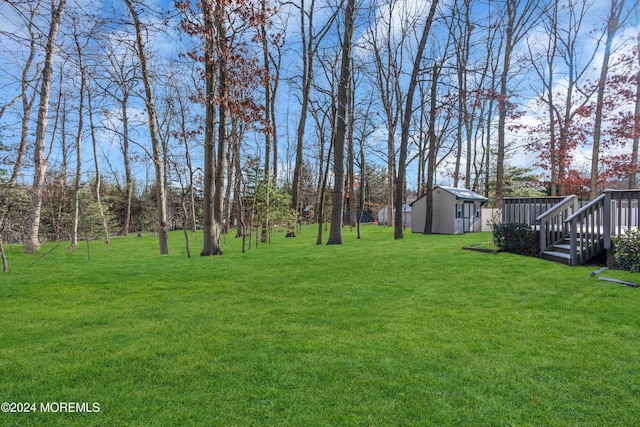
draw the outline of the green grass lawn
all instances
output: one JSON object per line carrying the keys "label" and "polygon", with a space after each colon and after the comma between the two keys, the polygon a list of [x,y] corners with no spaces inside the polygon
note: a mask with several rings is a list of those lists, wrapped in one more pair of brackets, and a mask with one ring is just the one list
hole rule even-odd
{"label": "green grass lawn", "polygon": [[[271,243],[241,254],[239,240],[227,236],[222,257],[186,259],[181,232],[170,234],[170,256],[160,256],[154,236],[114,238],[109,253],[103,243],[92,242],[90,262],[84,244],[73,254],[63,244],[29,268],[38,255],[24,256],[18,246],[8,253],[12,271],[0,277],[0,402],[36,402],[36,413],[0,413],[0,425],[272,426],[531,425],[572,426],[633,426],[640,420],[640,290],[601,281],[588,275],[595,267],[571,267],[505,253],[491,254],[465,250],[461,247],[492,240],[489,233],[454,236],[405,234],[405,240],[394,241],[392,228],[365,226],[362,241],[345,227],[343,246],[315,246],[315,228],[305,228],[295,240],[274,235]],[[40,402],[98,402],[100,411],[90,413],[41,413]],[[638,274],[608,271],[602,275],[640,282]],[[191,236],[193,253],[201,250],[201,237]]]}

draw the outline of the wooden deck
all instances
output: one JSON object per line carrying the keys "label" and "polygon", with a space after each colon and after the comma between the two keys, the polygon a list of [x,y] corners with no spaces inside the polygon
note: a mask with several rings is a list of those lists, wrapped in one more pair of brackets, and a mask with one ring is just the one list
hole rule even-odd
{"label": "wooden deck", "polygon": [[640,190],[607,190],[601,196],[581,207],[576,196],[539,198],[504,198],[502,221],[526,223],[539,232],[541,257],[547,259],[572,265],[585,264],[602,253],[612,248],[612,238],[640,226]]}

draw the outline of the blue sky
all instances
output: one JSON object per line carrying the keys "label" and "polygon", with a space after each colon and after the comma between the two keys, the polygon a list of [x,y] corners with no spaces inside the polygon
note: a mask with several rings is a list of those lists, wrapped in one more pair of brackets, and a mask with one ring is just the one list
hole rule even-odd
{"label": "blue sky", "polygon": [[[299,19],[291,13],[296,9],[291,7],[286,16],[284,8],[278,25],[282,25],[286,34],[287,43],[282,69],[283,76],[278,95],[278,130],[282,168],[291,158],[285,158],[288,144],[291,156],[291,147],[295,142],[295,129],[299,115],[298,88],[292,81],[299,69]],[[21,54],[19,45],[4,35],[0,35],[0,89],[0,102],[7,103],[19,89],[18,79]],[[168,35],[159,33],[152,37],[151,50],[157,55],[173,58],[184,49],[183,44],[188,37],[173,29]],[[396,35],[401,31],[401,27],[413,18],[422,16],[430,3],[426,0],[404,0],[397,3],[392,16]],[[586,23],[583,44],[586,56],[594,48],[596,37],[587,32],[599,26],[608,6],[608,1],[598,0],[593,3],[589,16],[593,22]],[[124,6],[121,0],[90,1],[69,0],[67,16],[76,8],[87,10],[99,10],[106,14],[114,10],[125,17]],[[13,11],[4,2],[0,7],[0,30],[19,35],[23,27]],[[519,75],[519,103],[524,107],[532,105],[530,101],[535,95],[534,83],[526,72]],[[101,146],[103,156],[115,165],[119,162],[117,137],[103,131]],[[356,44],[362,45],[364,33],[382,21],[379,16],[372,20],[370,15],[364,13],[365,8],[361,8],[356,33]],[[139,100],[131,105],[131,116],[138,119],[140,123],[135,129],[135,134],[140,142],[144,142],[146,133],[143,123],[144,117],[142,104]],[[15,127],[17,115],[15,110],[13,114],[7,113],[0,123],[4,128],[2,135],[6,143],[15,142],[15,132],[7,131],[8,127]],[[144,1],[145,7],[157,10],[173,10],[173,2],[165,0]],[[531,155],[517,149],[511,163],[527,165],[531,163]],[[375,146],[386,140],[385,132],[382,126],[371,136],[370,145]],[[337,34],[333,34],[326,39],[325,44],[328,49],[335,48],[338,44]],[[635,21],[627,30],[628,36],[638,32],[638,18],[636,13]],[[357,60],[363,61],[367,59],[367,50],[354,50]],[[147,174],[148,162],[138,162],[138,174]],[[405,54],[405,68],[411,64],[411,47],[410,43]],[[368,100],[372,95],[370,90],[357,94],[358,100]],[[317,28],[331,9],[323,9],[325,13],[317,13]],[[596,55],[592,75],[597,76],[600,59]],[[313,143],[315,134],[309,125],[308,142]],[[409,166],[409,175],[415,175],[417,167],[415,163]],[[46,28],[47,24],[46,20],[37,22],[38,27]],[[544,38],[544,31],[536,31],[536,37]],[[586,149],[581,155],[587,161],[589,153]],[[451,184],[441,176],[439,184]],[[479,14],[489,13],[487,9],[477,9]],[[480,58],[486,56],[486,52],[475,52]],[[255,136],[248,146],[257,145]],[[442,35],[440,27],[436,27],[436,35]],[[527,115],[522,121],[532,120],[532,115]],[[306,154],[313,156],[314,151],[310,148]],[[378,14],[389,13],[379,8]],[[515,135],[511,135],[514,140],[522,139]],[[410,185],[416,180],[409,177]],[[63,60],[60,54],[58,64]],[[372,154],[370,160],[377,159]],[[172,29],[169,24],[165,29]],[[308,123],[313,123],[310,117]],[[91,157],[87,154],[84,159]]]}

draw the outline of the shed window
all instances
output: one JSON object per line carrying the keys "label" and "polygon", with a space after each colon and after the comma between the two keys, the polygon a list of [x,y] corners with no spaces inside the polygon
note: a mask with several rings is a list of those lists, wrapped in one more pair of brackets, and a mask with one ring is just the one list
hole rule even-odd
{"label": "shed window", "polygon": [[463,216],[463,205],[462,203],[458,203],[457,205],[456,203],[456,218],[462,218]]}

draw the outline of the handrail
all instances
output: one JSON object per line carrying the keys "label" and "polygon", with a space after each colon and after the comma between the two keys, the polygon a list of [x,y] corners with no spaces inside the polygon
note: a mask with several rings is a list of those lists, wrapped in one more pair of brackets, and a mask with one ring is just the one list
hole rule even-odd
{"label": "handrail", "polygon": [[577,203],[577,196],[573,195],[572,195],[565,197],[561,202],[551,207],[546,211],[541,214],[536,218],[536,222],[537,222],[541,221],[544,217],[550,215],[556,210],[558,210],[564,208],[564,205],[566,204],[573,203],[571,204],[575,206],[576,201]]}
{"label": "handrail", "polygon": [[583,212],[587,211],[590,205],[599,202],[600,200],[605,198],[605,194],[602,194],[588,204],[579,209],[565,220],[566,223],[573,221],[576,217],[580,216]]}
{"label": "handrail", "polygon": [[557,242],[561,240],[567,235],[568,229],[565,223],[568,216],[578,209],[578,198],[574,195],[566,197],[559,203],[551,207],[536,218],[536,222],[539,226],[540,251],[542,252]]}
{"label": "handrail", "polygon": [[570,260],[569,264],[573,266],[582,264],[592,258],[605,249],[605,234],[607,233],[609,221],[608,219],[611,204],[606,202],[608,196],[603,194],[586,205],[567,218],[565,222],[569,227],[570,231],[569,235],[570,243]]}

